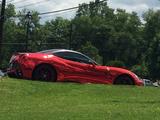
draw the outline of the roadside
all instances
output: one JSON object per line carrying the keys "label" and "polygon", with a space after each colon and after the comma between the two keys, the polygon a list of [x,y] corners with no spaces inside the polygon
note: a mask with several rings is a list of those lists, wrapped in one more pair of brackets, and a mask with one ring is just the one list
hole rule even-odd
{"label": "roadside", "polygon": [[2,71],[1,69],[0,71],[0,77],[3,77],[5,75]]}
{"label": "roadside", "polygon": [[154,85],[152,86],[159,87],[160,87],[160,80],[158,80],[152,84]]}
{"label": "roadside", "polygon": [[2,70],[0,70],[0,79],[1,81],[2,77],[7,76],[7,72],[6,72]]}

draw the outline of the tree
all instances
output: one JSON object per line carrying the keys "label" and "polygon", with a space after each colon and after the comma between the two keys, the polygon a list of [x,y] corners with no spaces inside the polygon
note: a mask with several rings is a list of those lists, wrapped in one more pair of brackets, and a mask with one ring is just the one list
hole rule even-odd
{"label": "tree", "polygon": [[78,50],[76,49],[80,49],[81,46],[86,44],[86,42],[91,40],[91,35],[90,35],[92,30],[91,28],[92,24],[91,26],[91,21],[90,17],[86,16],[83,16],[73,19],[72,24],[73,29],[72,32],[73,30],[72,37],[72,41],[71,45],[73,49]]}
{"label": "tree", "polygon": [[[141,23],[139,18],[136,13],[126,13],[126,11],[121,9],[117,9],[116,15],[114,23],[114,30],[112,33],[110,41],[111,41],[112,45],[113,46],[112,51],[114,51],[114,59],[122,61],[129,67],[139,62],[139,58],[140,59],[138,55],[139,46],[138,45],[141,40],[141,33],[139,28],[141,27]],[[133,54],[130,54],[131,53]]]}
{"label": "tree", "polygon": [[125,68],[125,66],[124,62],[116,60],[112,60],[114,61],[110,61],[105,65],[109,66],[122,68]]}
{"label": "tree", "polygon": [[[101,62],[101,57],[104,65],[108,64],[106,63],[120,65],[124,64],[128,68],[132,68],[136,72],[141,73],[144,63],[145,69],[149,71],[150,76],[153,78],[160,78],[160,72],[159,74],[160,64],[160,54],[159,56],[160,48],[160,12],[158,9],[157,11],[149,10],[144,14],[144,19],[145,23],[141,23],[140,19],[135,12],[129,13],[122,9],[115,10],[111,8],[107,5],[107,0],[102,2],[99,0],[95,0],[94,2],[90,2],[90,4],[86,4],[84,3],[80,5],[75,17],[71,20],[66,19],[59,17],[50,21],[48,21],[44,24],[40,24],[40,18],[37,11],[30,11],[32,15],[32,20],[31,20],[34,25],[30,30],[29,39],[29,45],[30,51],[37,51],[46,49],[61,48],[71,48],[88,54],[91,58],[96,59]],[[25,15],[29,10],[24,9],[16,14],[14,6],[15,5],[9,4],[6,9],[5,30],[5,42],[10,43],[24,43],[26,40],[26,19]],[[4,50],[3,58],[5,58],[3,62],[4,66],[7,66],[10,57],[12,53],[17,52],[24,52],[24,45],[5,45]],[[136,65],[142,66],[140,67]]]}
{"label": "tree", "polygon": [[136,65],[132,66],[131,71],[135,73],[137,74],[135,75],[137,75],[141,78],[148,78],[149,77],[149,73],[148,66],[147,67],[146,63],[142,63],[141,65]]}
{"label": "tree", "polygon": [[77,50],[83,53],[91,58],[100,64],[102,63],[102,59],[101,56],[100,56],[97,48],[90,43],[92,42],[86,42],[86,44],[81,46],[81,49]]}
{"label": "tree", "polygon": [[[90,2],[90,4],[82,4],[80,5],[76,15],[75,20],[76,22],[74,23],[76,27],[74,36],[76,40],[75,41],[76,44],[78,39],[78,44],[83,44],[83,45],[87,42],[86,40],[90,41],[99,51],[101,56],[103,57],[103,64],[105,64],[107,62],[108,58],[107,53],[108,53],[107,49],[106,49],[111,30],[113,25],[114,11],[113,9],[109,8],[106,1],[102,2],[101,2],[98,0],[94,1],[96,2]],[[80,27],[78,26],[81,25]]]}
{"label": "tree", "polygon": [[[16,40],[15,34],[16,30],[16,24],[13,18],[15,15],[16,14],[14,6],[12,4],[8,4],[6,7],[5,17],[4,30],[4,41],[2,42],[7,43],[14,41],[15,40]],[[4,68],[8,65],[9,59],[11,55],[11,51],[13,50],[11,46],[12,45],[8,45],[4,44],[2,50],[3,48],[3,54],[1,59],[3,60],[2,63],[1,67],[5,67]]]}
{"label": "tree", "polygon": [[160,78],[160,71],[159,73],[160,65],[160,54],[159,56],[160,50],[160,16],[159,18],[160,14],[160,10],[156,11],[150,10],[144,14],[144,20],[146,21],[144,31],[145,35],[144,36],[145,39],[147,44],[146,49],[147,47],[146,52],[146,60],[148,64],[149,72],[150,70],[150,75],[152,78],[156,78],[156,79]]}
{"label": "tree", "polygon": [[[19,20],[17,24],[19,31],[18,29],[17,35],[19,36],[18,38],[20,39],[17,39],[17,42],[21,43],[23,40],[23,43],[26,43],[26,41],[29,41],[27,42],[29,44],[27,45],[30,52],[31,51],[36,51],[37,47],[36,45],[37,43],[38,38],[37,40],[38,37],[39,39],[38,35],[38,31],[36,30],[40,29],[41,25],[40,24],[40,17],[38,16],[38,12],[34,11],[30,11],[26,9],[21,10],[23,11],[19,11],[19,13],[17,15]],[[29,12],[31,16],[29,21],[29,18],[27,16],[27,15]],[[21,48],[22,51],[26,51],[24,45],[23,47],[24,49]]]}
{"label": "tree", "polygon": [[70,36],[69,38],[70,32],[71,27],[70,29],[71,22],[69,20],[65,19],[61,18],[63,17],[59,17],[54,20],[51,20],[49,23],[49,21],[45,23],[43,30],[46,32],[45,35],[46,33],[45,37],[46,35],[45,41],[42,42],[49,43],[54,43],[52,44],[47,46],[47,49],[52,48],[52,49],[55,48],[69,48],[69,42]]}

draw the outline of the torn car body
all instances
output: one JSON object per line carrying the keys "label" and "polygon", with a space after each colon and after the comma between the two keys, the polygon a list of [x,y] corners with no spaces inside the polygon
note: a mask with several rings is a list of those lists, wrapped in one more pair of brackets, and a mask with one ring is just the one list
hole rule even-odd
{"label": "torn car body", "polygon": [[28,79],[42,80],[49,81],[55,81],[62,82],[69,81],[81,83],[87,83],[108,84],[119,84],[136,85],[140,86],[143,85],[143,81],[137,77],[134,73],[128,70],[120,68],[105,66],[98,65],[96,62],[87,56],[79,52],[70,50],[58,49],[52,49],[54,50],[49,50],[33,53],[18,53],[12,56],[10,60],[10,66],[8,70],[10,71],[9,75],[13,77],[16,77]]}

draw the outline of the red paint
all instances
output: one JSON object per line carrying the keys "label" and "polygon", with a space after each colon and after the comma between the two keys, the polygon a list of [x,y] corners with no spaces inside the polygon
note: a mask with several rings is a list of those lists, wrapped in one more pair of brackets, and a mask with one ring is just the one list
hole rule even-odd
{"label": "red paint", "polygon": [[10,67],[10,69],[12,72],[12,74],[16,74],[13,71],[16,71],[16,69],[20,70],[22,73],[22,78],[31,79],[32,79],[32,75],[33,71],[36,67],[37,66],[44,63],[47,64],[48,64],[54,67],[57,73],[57,81],[61,82],[69,80],[70,81],[82,83],[86,83],[107,84],[113,84],[114,80],[119,76],[123,74],[125,74],[131,77],[134,81],[135,85],[143,85],[143,82],[133,73],[132,72],[125,69],[113,67],[103,66],[90,64],[86,64],[64,59],[50,54],[38,53],[22,53],[24,54],[19,54],[12,56],[11,63],[15,62],[17,63],[19,67],[16,68]]}

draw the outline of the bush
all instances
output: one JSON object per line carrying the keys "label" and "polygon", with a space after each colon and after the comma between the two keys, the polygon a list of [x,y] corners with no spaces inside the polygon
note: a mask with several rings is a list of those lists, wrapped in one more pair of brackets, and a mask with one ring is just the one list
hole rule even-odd
{"label": "bush", "polygon": [[143,63],[142,65],[134,65],[131,69],[131,71],[138,75],[139,77],[143,78],[147,78],[149,75],[148,66],[147,68],[146,64]]}
{"label": "bush", "polygon": [[94,60],[98,63],[101,64],[102,62],[102,58],[99,54],[99,52],[97,48],[90,43],[92,42],[86,42],[86,44],[82,46],[81,45],[81,49],[77,50],[83,53],[88,56]]}
{"label": "bush", "polygon": [[125,68],[125,65],[123,61],[115,60],[111,61],[110,60],[107,64],[107,66],[111,66],[116,67]]}

